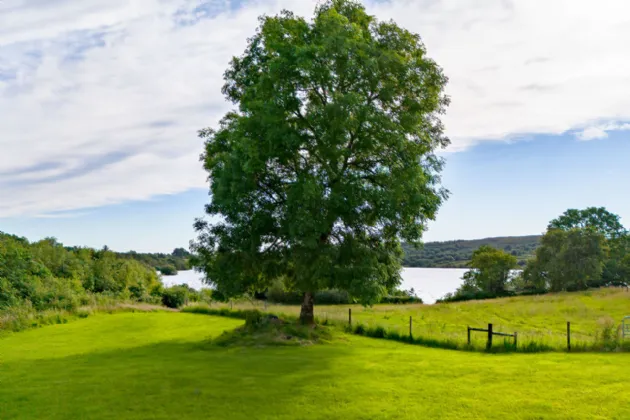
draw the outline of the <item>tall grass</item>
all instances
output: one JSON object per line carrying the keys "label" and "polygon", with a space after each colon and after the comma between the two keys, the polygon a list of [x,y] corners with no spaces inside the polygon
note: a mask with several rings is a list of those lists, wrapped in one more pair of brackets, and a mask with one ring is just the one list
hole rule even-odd
{"label": "tall grass", "polygon": [[[411,317],[414,343],[433,347],[454,348],[462,350],[485,350],[487,335],[479,332],[472,332],[471,345],[467,345],[467,327],[486,328],[488,323],[492,323],[495,332],[518,333],[518,347],[513,349],[512,339],[504,340],[499,336],[494,337],[493,352],[511,351],[530,352],[567,350],[566,323],[571,320],[571,351],[623,351],[630,347],[630,340],[623,342],[618,330],[621,321],[625,315],[630,315],[630,293],[622,289],[611,288],[578,292],[512,297],[493,300],[447,303],[432,305],[376,305],[372,307],[364,307],[360,305],[343,305],[315,306],[315,315],[318,322],[338,325],[344,327],[348,325],[348,308],[352,309],[353,326],[361,325],[362,331],[375,332],[369,336],[383,336],[381,329],[393,339],[409,342],[409,318]],[[231,304],[234,310],[256,309],[282,316],[298,317],[300,308],[296,305],[270,305],[257,301],[239,301]],[[215,310],[230,308],[230,304],[215,304],[211,306]]]}
{"label": "tall grass", "polygon": [[28,329],[42,327],[47,325],[64,324],[72,320],[80,318],[86,318],[97,313],[111,313],[161,310],[160,307],[149,305],[139,305],[133,301],[126,301],[103,295],[88,295],[82,299],[82,306],[72,310],[58,309],[51,309],[38,311],[28,302],[6,308],[0,311],[0,336],[10,332],[17,332]]}

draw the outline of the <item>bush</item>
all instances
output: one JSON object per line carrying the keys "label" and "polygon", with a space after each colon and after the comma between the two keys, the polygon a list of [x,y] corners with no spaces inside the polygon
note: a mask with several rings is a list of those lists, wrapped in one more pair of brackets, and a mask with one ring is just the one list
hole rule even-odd
{"label": "bush", "polygon": [[[317,305],[342,305],[356,303],[349,295],[346,291],[332,289],[330,290],[323,290],[315,293],[314,302]],[[301,293],[297,292],[289,292],[280,290],[272,286],[266,293],[266,297],[269,302],[274,303],[292,305],[300,305],[303,299]],[[404,293],[382,296],[379,303],[386,304],[402,304],[423,303],[422,299],[418,297]]]}
{"label": "bush", "polygon": [[365,333],[367,336],[375,338],[385,338],[386,334],[386,330],[382,327],[381,326],[377,326],[375,327],[369,328]]}
{"label": "bush", "polygon": [[149,289],[149,294],[154,297],[161,298],[164,292],[164,286],[160,283],[154,283]]}
{"label": "bush", "polygon": [[139,284],[137,285],[133,285],[129,287],[129,290],[131,298],[138,300],[140,300],[147,294],[147,290],[145,285],[143,284]]}
{"label": "bush", "polygon": [[380,301],[380,303],[385,304],[422,304],[423,302],[421,298],[415,296],[401,295],[396,295],[392,296],[383,296]]}
{"label": "bush", "polygon": [[615,320],[609,317],[598,320],[599,327],[599,331],[597,333],[596,343],[596,347],[600,350],[607,351],[612,351],[616,350],[620,347],[619,330],[615,321]]}
{"label": "bush", "polygon": [[347,292],[338,290],[324,290],[315,293],[314,299],[314,303],[319,305],[323,305],[346,304],[351,303],[351,300]]}
{"label": "bush", "polygon": [[167,307],[172,308],[178,308],[182,306],[187,303],[188,299],[188,289],[180,286],[173,286],[173,287],[165,289],[162,295],[162,304]]}
{"label": "bush", "polygon": [[[301,293],[292,291],[284,291],[276,287],[272,286],[266,293],[267,300],[272,303],[298,305],[302,303],[303,298]],[[324,305],[347,304],[352,303],[347,292],[338,290],[324,290],[315,293],[314,298],[314,303],[317,305]]]}
{"label": "bush", "polygon": [[245,317],[246,322],[245,325],[250,327],[259,325],[262,321],[263,317],[263,315],[260,311],[254,310],[253,310],[246,313],[246,319]]}
{"label": "bush", "polygon": [[158,271],[163,275],[169,276],[178,274],[177,273],[177,268],[173,265],[167,265],[159,267],[158,266]]}
{"label": "bush", "polygon": [[206,303],[211,303],[214,297],[213,290],[211,289],[201,289],[199,293],[199,302]]}

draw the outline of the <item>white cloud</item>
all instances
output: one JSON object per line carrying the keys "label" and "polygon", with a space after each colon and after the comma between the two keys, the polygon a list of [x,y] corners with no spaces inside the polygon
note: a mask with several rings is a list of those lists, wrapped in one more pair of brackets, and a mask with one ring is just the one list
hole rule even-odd
{"label": "white cloud", "polygon": [[[241,53],[261,14],[289,8],[303,15],[311,15],[316,0],[253,0],[239,6],[228,0],[80,0],[4,0],[0,5],[0,151],[0,216],[49,214],[178,192],[207,185],[198,158],[202,144],[196,136],[197,129],[214,124],[230,106],[221,96],[222,74],[232,56]],[[445,121],[455,151],[479,142],[506,140],[525,133],[561,133],[580,129],[580,139],[601,138],[630,119],[630,55],[623,53],[630,39],[630,4],[620,0],[587,1],[493,0],[474,2],[451,0],[393,0],[389,2],[368,2],[369,11],[382,19],[391,19],[422,35],[429,51],[450,78],[448,89],[453,101]],[[177,25],[174,16],[188,24]],[[604,123],[589,126],[589,120]],[[210,14],[197,21],[193,18]]]}
{"label": "white cloud", "polygon": [[472,3],[464,1],[420,1],[402,0],[381,5],[378,9],[382,18],[392,17],[398,23],[421,33],[429,52],[444,69],[451,81],[448,90],[452,97],[452,103],[445,121],[449,134],[454,142],[454,149],[461,149],[483,140],[499,140],[528,133],[560,134],[583,126],[590,121],[625,121],[630,119],[630,55],[623,53],[630,38],[630,3],[620,0],[604,0],[596,2],[585,0],[486,0]]}
{"label": "white cloud", "polygon": [[576,133],[577,138],[584,141],[607,138],[610,131],[626,131],[630,130],[630,123],[606,123],[608,124],[590,126]]}
{"label": "white cloud", "polygon": [[608,135],[606,131],[600,127],[589,127],[578,133],[577,136],[580,140],[588,141],[589,140],[606,138]]}

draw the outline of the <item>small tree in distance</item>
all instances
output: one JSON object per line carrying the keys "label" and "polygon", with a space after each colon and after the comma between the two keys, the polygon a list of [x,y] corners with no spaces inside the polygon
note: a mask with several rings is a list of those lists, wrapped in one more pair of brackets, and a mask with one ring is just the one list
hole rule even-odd
{"label": "small tree in distance", "polygon": [[474,250],[470,264],[471,269],[464,274],[464,283],[458,293],[462,294],[480,292],[484,292],[489,294],[498,296],[505,292],[510,276],[511,271],[517,267],[517,258],[509,253],[486,245]]}
{"label": "small tree in distance", "polygon": [[278,277],[285,278],[285,287],[303,293],[300,319],[307,324],[313,322],[313,295],[317,290],[337,288],[369,305],[400,283],[401,239],[419,245],[427,220],[432,220],[447,194],[438,178],[444,162],[433,153],[448,144],[440,119],[448,101],[443,92],[447,79],[428,55],[419,37],[390,22],[380,22],[367,14],[359,2],[348,0],[328,0],[318,7],[311,23],[286,10],[276,17],[263,17],[243,56],[234,59],[226,72],[223,94],[238,107],[223,118],[218,129],[201,129],[200,136],[205,139],[205,151],[202,158],[211,184],[211,201],[206,207],[207,214],[214,217],[214,222],[196,221],[197,241],[192,244],[197,268],[204,272],[206,281],[228,297],[266,289]]}
{"label": "small tree in distance", "polygon": [[[628,283],[628,264],[630,253],[630,235],[621,222],[621,218],[616,214],[609,212],[605,207],[590,207],[582,210],[570,209],[557,218],[551,221],[548,228],[549,232],[556,229],[568,232],[577,230],[581,232],[582,242],[596,245],[590,246],[591,254],[588,258],[603,259],[603,271],[597,275],[594,269],[598,264],[588,266],[587,280],[590,285]],[[577,239],[575,232],[571,237],[578,248],[584,248]],[[586,287],[580,282],[573,282],[570,287]],[[590,231],[591,235],[587,235],[585,231]],[[597,237],[601,236],[601,242]],[[585,238],[591,238],[590,242]]]}
{"label": "small tree in distance", "polygon": [[536,251],[536,257],[529,262],[524,272],[524,279],[527,285],[535,289],[555,292],[569,290],[584,290],[591,284],[597,285],[600,281],[607,254],[606,242],[603,234],[591,229],[573,228],[569,230],[553,229],[548,230],[542,238],[540,247]]}

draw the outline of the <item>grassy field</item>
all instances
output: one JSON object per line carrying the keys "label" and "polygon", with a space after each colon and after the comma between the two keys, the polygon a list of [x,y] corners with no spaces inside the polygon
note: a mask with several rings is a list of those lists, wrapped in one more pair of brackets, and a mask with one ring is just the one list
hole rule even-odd
{"label": "grassy field", "polygon": [[630,354],[566,354],[562,353],[494,355],[433,349],[336,333],[331,343],[300,347],[219,347],[209,344],[209,338],[239,325],[242,321],[193,314],[152,312],[98,315],[69,323],[16,333],[0,339],[0,419],[11,419],[403,419],[433,418],[450,419],[623,419],[630,418],[630,395],[626,387],[630,371]]}
{"label": "grassy field", "polygon": [[[325,319],[348,323],[348,307],[352,308],[353,322],[371,326],[381,326],[408,336],[410,315],[412,319],[414,336],[440,340],[450,340],[465,345],[467,338],[467,326],[485,328],[491,322],[495,331],[509,333],[518,332],[520,346],[525,346],[531,342],[562,350],[566,348],[566,322],[571,321],[571,341],[574,349],[596,342],[605,325],[611,325],[617,330],[624,316],[630,315],[630,293],[624,289],[612,288],[582,292],[564,293],[431,305],[377,305],[368,308],[358,305],[315,306],[316,315],[321,321]],[[271,313],[298,315],[299,306],[269,305],[265,309]],[[472,333],[474,346],[483,348],[486,338],[483,333]],[[233,306],[240,309],[251,309],[254,305],[249,302]],[[258,309],[265,310],[261,304],[255,304]],[[216,305],[226,307],[230,305]]]}

